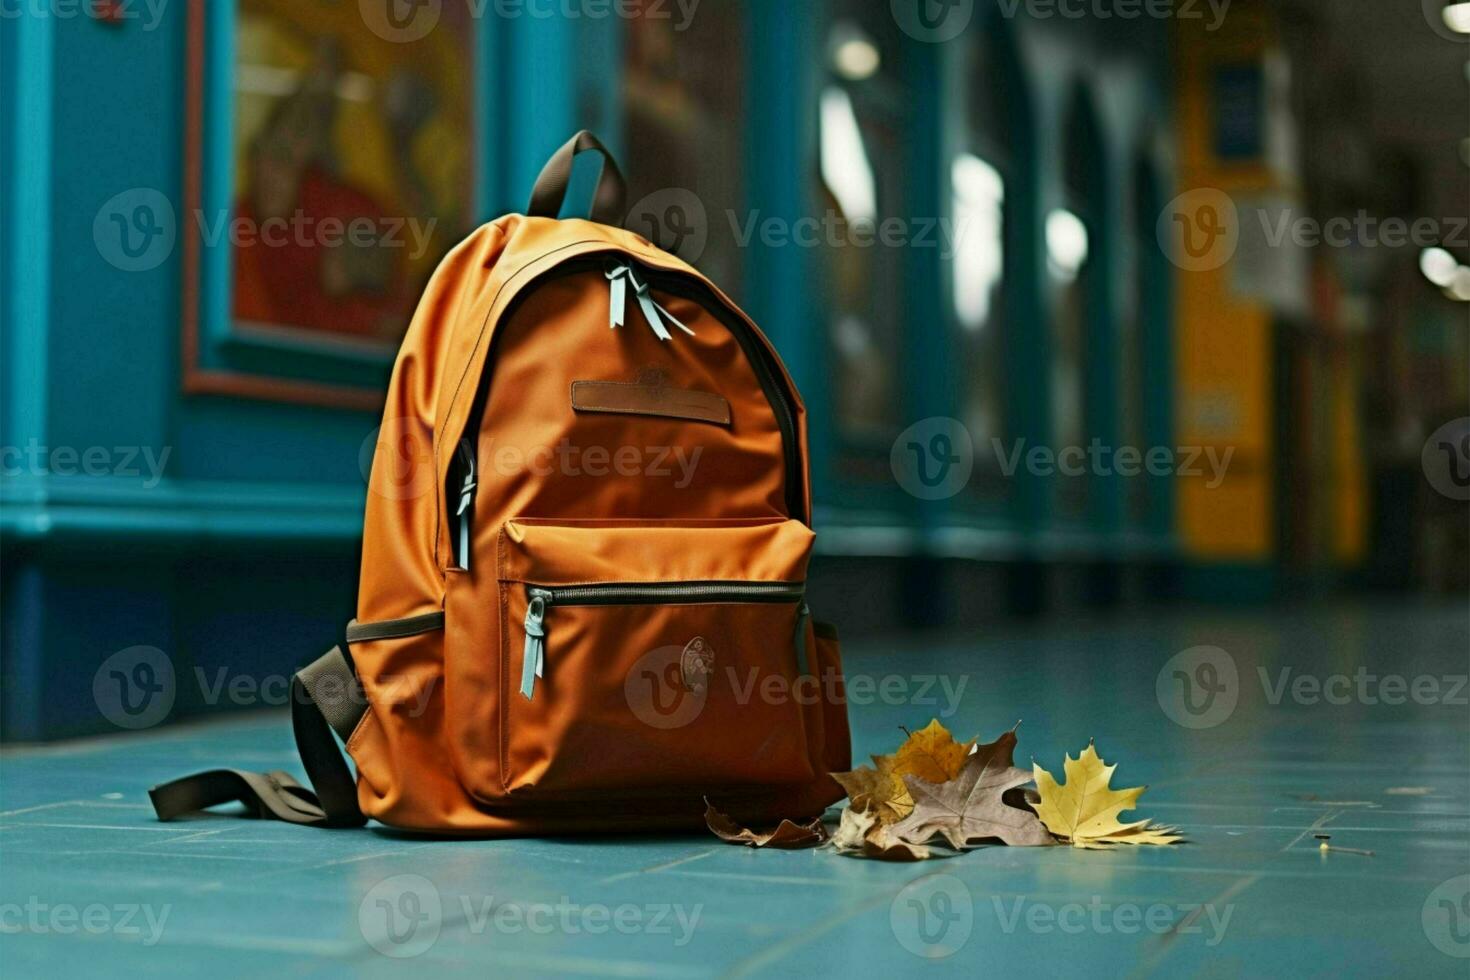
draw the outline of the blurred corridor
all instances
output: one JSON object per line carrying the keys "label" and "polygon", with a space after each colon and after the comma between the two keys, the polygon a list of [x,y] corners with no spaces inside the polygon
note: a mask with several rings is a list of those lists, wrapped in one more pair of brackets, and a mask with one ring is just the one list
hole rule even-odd
{"label": "blurred corridor", "polygon": [[166,719],[259,704],[186,681],[218,670],[256,685],[330,643],[352,610],[365,475],[375,453],[394,453],[405,486],[425,464],[378,437],[380,394],[408,315],[439,258],[478,222],[518,209],[546,153],[581,125],[606,137],[631,180],[629,227],[698,264],[762,324],[786,360],[810,408],[822,609],[852,631],[972,627],[1013,618],[1117,610],[1134,619],[1179,602],[1279,603],[1335,596],[1466,597],[1470,530],[1470,239],[1468,4],[1237,0],[1187,4],[726,2],[548,6],[178,0],[63,14],[33,2],[0,21],[0,157],[5,161],[0,294],[4,739],[37,740],[116,729],[98,709],[93,683],[108,657],[156,650],[176,676]]}
{"label": "blurred corridor", "polygon": [[[1470,935],[1470,0],[0,0],[0,975],[379,975],[416,956],[427,970],[522,976],[1440,976],[1464,978]],[[765,848],[779,818],[809,848]]]}

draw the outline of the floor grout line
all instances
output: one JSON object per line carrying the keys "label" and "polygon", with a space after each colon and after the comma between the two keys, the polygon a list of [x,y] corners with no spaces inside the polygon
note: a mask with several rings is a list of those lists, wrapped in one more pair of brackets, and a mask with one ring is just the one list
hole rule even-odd
{"label": "floor grout line", "polygon": [[[1201,915],[1207,907],[1217,907],[1228,902],[1254,885],[1265,876],[1263,872],[1256,872],[1240,878],[1207,902],[1202,904],[1179,922],[1155,944],[1153,950],[1144,956],[1144,961],[1133,975],[1139,977],[1148,977],[1155,971],[1171,949],[1173,941]],[[1278,852],[1286,853],[1308,835],[1320,828],[1342,811],[1331,811],[1322,815]]]}
{"label": "floor grout line", "polygon": [[606,884],[639,876],[645,874],[653,874],[708,857],[716,853],[718,849],[712,848],[705,851],[685,856],[672,860],[633,871],[626,872],[600,879],[599,883]]}

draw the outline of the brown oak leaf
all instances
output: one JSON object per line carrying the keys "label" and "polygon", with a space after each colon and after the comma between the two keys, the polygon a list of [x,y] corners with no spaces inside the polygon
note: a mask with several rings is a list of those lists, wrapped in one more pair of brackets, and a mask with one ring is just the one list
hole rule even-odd
{"label": "brown oak leaf", "polygon": [[727,815],[718,810],[706,799],[705,821],[708,827],[714,834],[726,842],[760,848],[793,849],[813,847],[824,843],[829,837],[820,817],[803,825],[784,818],[773,831],[762,833],[741,826]]}
{"label": "brown oak leaf", "polygon": [[[877,820],[885,824],[899,821],[912,810],[912,802],[902,781],[887,769],[879,769],[865,766],[849,772],[835,772],[830,774],[846,792],[854,810],[873,813]],[[874,757],[875,763],[881,764],[878,757]]]}
{"label": "brown oak leaf", "polygon": [[1005,794],[1031,781],[1034,775],[1013,765],[1013,754],[1017,739],[1014,729],[991,743],[982,745],[966,760],[957,777],[939,783],[911,775],[904,778],[915,803],[912,814],[891,828],[897,837],[915,843],[923,843],[940,834],[957,850],[965,850],[972,841],[994,838],[1013,846],[1033,846],[1054,844],[1052,836],[1033,812],[1008,805],[1003,798]]}

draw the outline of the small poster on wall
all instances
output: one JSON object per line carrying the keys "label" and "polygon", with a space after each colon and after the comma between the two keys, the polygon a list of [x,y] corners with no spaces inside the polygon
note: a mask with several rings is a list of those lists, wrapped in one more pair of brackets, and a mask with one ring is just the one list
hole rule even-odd
{"label": "small poster on wall", "polygon": [[408,40],[371,23],[354,3],[302,3],[295,0],[240,0],[231,6],[191,6],[191,172],[200,220],[185,300],[186,387],[195,390],[340,404],[364,404],[381,382],[368,369],[385,370],[410,321],[416,302],[439,260],[468,232],[475,214],[475,86],[475,28],[464,5],[445,5],[433,29]]}

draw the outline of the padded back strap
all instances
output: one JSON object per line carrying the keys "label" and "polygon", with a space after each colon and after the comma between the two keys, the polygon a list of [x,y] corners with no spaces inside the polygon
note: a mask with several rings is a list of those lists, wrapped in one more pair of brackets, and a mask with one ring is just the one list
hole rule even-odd
{"label": "padded back strap", "polygon": [[242,802],[251,816],[325,827],[357,827],[367,823],[357,804],[355,780],[333,738],[333,731],[345,743],[368,706],[351,664],[340,647],[335,647],[292,677],[291,706],[293,733],[311,788],[305,788],[283,771],[256,773],[231,769],[208,770],[150,788],[149,795],[159,819],[165,821],[227,802]]}

